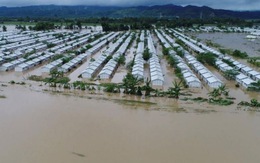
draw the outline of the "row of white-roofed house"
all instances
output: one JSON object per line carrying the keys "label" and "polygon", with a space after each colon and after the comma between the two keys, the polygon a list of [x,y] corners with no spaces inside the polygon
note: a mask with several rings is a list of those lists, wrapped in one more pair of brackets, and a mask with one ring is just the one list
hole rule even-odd
{"label": "row of white-roofed house", "polygon": [[222,81],[215,76],[212,72],[207,69],[204,65],[197,61],[195,57],[191,55],[187,52],[185,52],[184,57],[185,59],[191,66],[196,73],[198,73],[198,74],[207,85],[212,88],[217,88],[222,85],[223,85]]}
{"label": "row of white-roofed house", "polygon": [[88,79],[93,78],[98,71],[102,68],[105,63],[106,59],[114,53],[116,49],[124,39],[124,38],[128,36],[127,35],[123,35],[123,36],[119,38],[116,42],[109,46],[109,48],[104,51],[100,57],[99,55],[99,58],[89,64],[86,68],[81,74],[82,78],[84,78]]}
{"label": "row of white-roofed house", "polygon": [[117,40],[115,41],[117,42],[110,44],[112,45],[109,45],[108,49],[105,49],[103,53],[107,55],[108,57],[108,55],[112,55],[115,51],[118,47],[119,49],[119,47],[123,42],[128,35],[130,33],[126,33],[124,34]]}
{"label": "row of white-roofed house", "polygon": [[[45,45],[41,43],[35,44],[39,39],[43,40],[43,41],[45,40],[49,40],[49,39],[53,37],[51,36],[50,38],[45,36],[43,37],[41,38],[43,39],[39,38],[36,39],[36,38],[30,40],[25,43],[24,43],[19,44],[18,42],[19,47],[12,50],[16,50],[14,52],[4,56],[3,58],[6,59],[11,59],[18,58],[24,54],[26,49],[29,49],[30,52],[34,50],[35,49],[36,51],[40,51],[46,49],[47,45]],[[17,45],[17,42],[16,43]]]}
{"label": "row of white-roofed house", "polygon": [[[171,48],[173,44],[177,47],[181,47],[178,44],[174,43],[174,40],[162,31],[158,32],[157,30],[155,31],[159,39],[163,44],[164,47],[169,49],[169,53],[170,57],[172,57],[178,62],[177,67],[180,69],[184,79],[186,83],[189,87],[196,88],[200,88],[202,85],[200,81],[197,77],[185,62],[181,57],[177,55],[175,51],[172,49]],[[170,44],[171,42],[171,46]]]}
{"label": "row of white-roofed house", "polygon": [[88,56],[88,54],[84,53],[82,54],[81,54],[77,56],[71,60],[69,62],[62,65],[58,68],[58,71],[66,73],[70,71],[74,68],[75,68],[82,63],[83,63],[83,62]]}
{"label": "row of white-roofed house", "polygon": [[[70,41],[64,44],[59,45],[60,48],[58,49],[54,49],[57,51],[55,52],[60,54],[66,52],[67,52],[82,45],[86,43],[92,35],[92,34],[89,35],[85,36],[80,40],[82,41],[74,40]],[[52,50],[55,48],[50,49]]]}
{"label": "row of white-roofed house", "polygon": [[[20,57],[25,54],[19,50],[24,50],[21,48],[16,50],[12,53],[14,54],[9,54],[5,56],[3,56],[4,60],[9,59],[19,58],[16,60],[21,61],[19,57]],[[7,62],[4,66],[3,64],[1,72],[2,71],[8,71],[14,69],[15,66],[19,64],[20,64],[20,62],[16,62],[16,61],[15,59],[13,63],[13,61],[9,62]],[[41,48],[40,46],[39,48]],[[24,59],[23,61],[25,61]]]}
{"label": "row of white-roofed house", "polygon": [[[20,45],[19,48],[20,46],[23,47],[20,44],[25,41],[31,40],[32,42],[32,39],[39,40],[39,41],[48,40],[44,38],[46,38],[46,37],[51,35],[53,33],[47,33],[46,35],[39,37],[38,35],[36,39],[36,37],[36,36],[30,34],[30,32],[29,32],[24,35],[19,34],[15,33],[12,33],[15,35],[16,34],[20,37],[10,38],[2,38],[5,39],[6,42],[5,45],[1,45],[1,50],[9,50],[8,47],[13,46],[13,47],[17,47],[17,45]],[[5,48],[6,47],[7,47],[7,49]]]}
{"label": "row of white-roofed house", "polygon": [[[184,51],[182,47],[179,44],[175,43],[174,39],[171,38],[171,37],[164,33],[165,32],[161,30],[159,31],[163,34],[161,35],[158,31],[159,38],[163,39],[164,47],[169,49],[169,55],[175,59],[178,62],[177,67],[180,68],[181,72],[186,83],[189,87],[196,88],[200,88],[202,85],[200,81],[197,77],[185,62],[181,57],[176,54],[176,52],[170,47],[175,47],[182,51]],[[165,38],[165,39],[161,36],[163,35]]]}
{"label": "row of white-roofed house", "polygon": [[46,33],[43,35],[39,36],[28,34],[25,35],[25,36],[17,38],[11,39],[7,39],[7,42],[9,43],[10,41],[10,44],[8,44],[2,46],[1,45],[1,50],[14,50],[21,47],[33,44],[36,40],[41,41],[42,38],[42,41],[47,40],[48,40],[48,39],[47,35],[51,35],[52,33],[48,34],[50,33]]}
{"label": "row of white-roofed house", "polygon": [[145,38],[145,32],[146,31],[142,30],[140,36],[140,41],[143,42],[144,42]]}
{"label": "row of white-roofed house", "polygon": [[[67,49],[71,50],[73,44],[78,41],[80,45],[81,44],[86,42],[84,41],[90,37],[89,33],[87,33],[85,32],[80,34],[74,35],[71,36],[72,33],[66,33],[65,37],[61,39],[62,38],[57,38],[53,40],[54,41],[48,40],[47,43],[51,44],[49,43],[56,45],[49,50],[51,51],[55,51],[53,52],[60,53],[58,52],[62,53],[62,51],[65,52],[69,50]],[[66,47],[67,46],[69,47]]]}
{"label": "row of white-roofed house", "polygon": [[198,53],[203,53],[207,52],[193,43],[180,36],[177,36],[177,38],[184,42],[186,45],[194,51]]}
{"label": "row of white-roofed house", "polygon": [[[112,34],[110,34],[103,36],[103,37],[101,41],[102,42],[97,42],[96,40],[92,42],[91,42],[93,46],[93,47],[86,52],[87,53],[81,54],[79,55],[74,58],[67,63],[66,63],[62,65],[58,68],[58,71],[61,71],[66,73],[68,72],[80,64],[83,63],[84,60],[87,59],[88,55],[89,57],[90,55],[95,53],[99,50],[106,45],[107,41],[106,39],[110,36],[112,36],[110,35]],[[116,37],[116,35],[112,35],[114,37],[110,37],[110,39],[111,39],[115,37]],[[89,52],[94,52],[92,53]],[[96,43],[93,43],[94,42]]]}
{"label": "row of white-roofed house", "polygon": [[31,39],[21,42],[17,42],[9,44],[8,44],[1,46],[1,51],[5,51],[14,50],[19,48],[25,46],[31,45],[35,43],[36,39],[34,38],[35,39]]}
{"label": "row of white-roofed house", "polygon": [[150,72],[151,82],[153,86],[163,86],[164,82],[164,79],[162,71],[160,64],[159,58],[158,58],[157,54],[153,41],[152,37],[150,33],[150,31],[148,31],[147,42],[148,47],[149,51],[150,55],[151,53],[151,59],[150,57],[149,62]]}
{"label": "row of white-roofed house", "polygon": [[0,66],[3,62],[4,64],[4,59],[0,56]]}
{"label": "row of white-roofed house", "polygon": [[184,51],[183,47],[176,43],[174,39],[167,34],[162,30],[160,30],[161,33],[166,39],[171,46],[171,47],[176,48],[178,49],[176,50],[183,51]]}
{"label": "row of white-roofed house", "polygon": [[[234,66],[234,68],[230,67],[232,66],[227,66],[227,64],[218,65],[221,67],[219,67],[223,72],[226,70],[231,70],[231,68],[235,70],[237,70],[243,73],[236,76],[236,81],[240,84],[247,88],[250,84],[255,82],[259,80],[260,80],[260,72],[257,71],[252,69],[252,68],[239,62],[228,56],[225,56],[217,51],[211,50],[209,50],[213,48],[208,47],[205,45],[201,43],[200,44],[201,46],[211,52],[219,56],[219,60],[227,60],[233,64]],[[244,77],[246,76],[247,78]],[[217,62],[216,63],[217,65]]]}
{"label": "row of white-roofed house", "polygon": [[[214,75],[203,65],[197,61],[195,57],[191,55],[186,52],[185,55],[185,59],[189,62],[187,63],[191,64],[194,69],[199,75],[209,86],[213,88],[217,88],[218,86],[222,85],[222,81],[220,80]],[[180,36],[178,37],[183,39],[181,40],[186,40],[186,41],[185,42],[187,46],[192,45],[194,49],[201,49],[201,50],[199,51],[204,50],[197,46],[197,45],[190,42],[190,44],[188,44],[186,43],[190,41],[186,39],[188,39],[190,38],[186,36],[185,35],[181,34],[182,36],[178,35]],[[231,67],[229,65],[223,64],[218,64],[218,66],[220,69],[221,70],[231,70]],[[192,42],[196,42],[194,39]],[[184,38],[181,37],[184,36],[185,36],[185,39]],[[217,61],[219,61],[218,59],[215,63],[215,65]],[[214,52],[213,50],[210,51]]]}
{"label": "row of white-roofed house", "polygon": [[256,82],[260,80],[260,72],[257,71],[252,69],[252,68],[239,62],[228,56],[226,56],[222,58],[224,59],[222,60],[228,60],[230,62],[234,65],[234,69],[240,71],[240,75],[239,73],[236,77],[236,80],[238,83],[246,88],[251,84]]}
{"label": "row of white-roofed house", "polygon": [[21,32],[17,31],[11,30],[13,31],[2,31],[0,32],[0,36],[1,38],[5,38],[11,36],[15,36],[19,35],[17,34]]}
{"label": "row of white-roofed house", "polygon": [[[110,32],[112,33],[109,33],[105,35],[100,38],[97,39],[90,43],[88,44],[92,46],[93,46],[102,41],[106,39],[112,35],[114,34],[114,32]],[[100,33],[98,34],[104,34],[104,32]],[[92,36],[93,38],[95,37],[93,36]]]}
{"label": "row of white-roofed house", "polygon": [[92,46],[91,48],[86,51],[86,53],[87,53],[92,56],[93,55],[101,49],[109,42],[116,38],[119,34],[119,32],[111,32],[113,33],[109,33],[109,34],[102,37],[88,44]]}
{"label": "row of white-roofed house", "polygon": [[55,55],[54,53],[50,53],[46,52],[47,53],[39,53],[38,52],[37,57],[33,58],[35,59],[29,60],[16,66],[15,69],[16,72],[22,72],[34,67],[48,60]]}
{"label": "row of white-roofed house", "polygon": [[144,77],[144,62],[143,58],[144,46],[144,31],[141,31],[140,40],[140,42],[138,44],[135,57],[134,60],[134,64],[132,68],[132,75],[138,78],[139,79],[145,78]]}
{"label": "row of white-roofed house", "polygon": [[[23,53],[18,50],[17,49],[14,53],[6,56],[4,56],[6,60],[8,58],[10,59],[17,58],[19,59],[13,60],[15,61],[8,62],[2,65],[0,69],[2,71],[8,71],[13,69],[17,66],[27,61],[27,59],[19,58],[19,57],[23,55],[25,53]],[[30,56],[32,56],[39,54],[43,54],[41,53],[35,53]],[[27,69],[27,68],[24,64],[23,67],[24,65],[23,69]],[[29,68],[34,66],[28,66]],[[48,57],[47,58],[48,60]]]}
{"label": "row of white-roofed house", "polygon": [[[239,62],[228,56],[225,56],[216,50],[203,44],[204,43],[197,43],[199,46],[208,51],[218,56],[219,58],[215,63],[219,69],[223,72],[230,70],[237,70],[241,72],[240,74],[236,75],[236,80],[238,83],[246,88],[251,84],[257,82],[259,79],[260,81],[260,72],[258,72],[254,70],[248,66],[244,65]],[[224,60],[228,60],[230,62],[235,66],[234,68],[223,62],[222,59]]]}
{"label": "row of white-roofed house", "polygon": [[112,60],[111,58],[108,62],[103,68],[98,75],[99,78],[102,79],[108,79],[112,77],[116,70],[118,66],[118,60],[120,56],[121,58],[121,55],[124,55],[131,40],[131,35],[133,35],[128,33],[130,32],[128,32],[126,33],[127,37],[124,42],[114,54]]}
{"label": "row of white-roofed house", "polygon": [[41,68],[41,72],[44,73],[49,73],[53,70],[59,66],[63,63],[63,61],[60,57],[60,59],[55,60],[46,65]]}
{"label": "row of white-roofed house", "polygon": [[5,63],[4,64],[0,66],[0,71],[8,71],[14,69],[15,67],[16,66],[26,61],[26,59],[22,58],[9,62]]}
{"label": "row of white-roofed house", "polygon": [[[7,63],[3,64],[0,69],[2,71],[6,71],[11,70],[15,68],[15,71],[24,71],[29,69],[33,67],[38,65],[38,64],[48,60],[55,55],[52,53],[45,52],[43,53],[35,53],[29,56],[28,59],[18,59],[14,61]],[[18,53],[17,50],[15,54],[13,55],[17,56],[15,57],[23,55],[23,53]],[[40,55],[45,53],[47,53],[47,55],[44,55],[42,56]],[[30,60],[30,58],[35,58],[32,60]],[[22,63],[25,62],[24,64]]]}
{"label": "row of white-roofed house", "polygon": [[97,42],[96,40],[90,43],[90,44],[94,46],[88,50],[87,51],[87,52],[78,56],[77,56],[71,60],[67,63],[66,63],[60,67],[59,68],[58,70],[66,73],[80,64],[89,56],[95,53],[105,46],[107,43],[107,41],[110,41],[115,38],[118,34],[119,33],[111,33],[104,36],[100,39]]}

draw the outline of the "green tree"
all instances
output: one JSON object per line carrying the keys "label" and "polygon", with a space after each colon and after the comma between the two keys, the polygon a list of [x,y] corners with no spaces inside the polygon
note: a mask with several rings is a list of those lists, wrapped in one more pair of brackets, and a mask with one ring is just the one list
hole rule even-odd
{"label": "green tree", "polygon": [[213,66],[215,66],[216,58],[216,57],[213,53],[207,52],[209,53],[201,53],[196,56],[197,60],[203,64],[207,64]]}
{"label": "green tree", "polygon": [[4,25],[3,24],[2,29],[4,32],[7,31],[7,27]]}
{"label": "green tree", "polygon": [[226,78],[229,80],[235,80],[236,76],[240,73],[238,71],[234,70],[228,70],[224,72],[225,79]]}
{"label": "green tree", "polygon": [[124,93],[127,94],[136,94],[137,88],[141,83],[141,80],[131,74],[131,73],[127,73],[127,74],[123,79],[122,87],[124,88]]}
{"label": "green tree", "polygon": [[150,80],[147,78],[145,82],[145,84],[142,88],[142,90],[146,91],[145,92],[145,96],[150,96],[151,92],[155,90],[151,87],[151,80]]}
{"label": "green tree", "polygon": [[170,98],[174,98],[178,99],[181,93],[183,86],[183,82],[181,81],[177,82],[176,79],[173,83],[173,87],[168,88],[167,94],[168,94]]}
{"label": "green tree", "polygon": [[151,56],[150,55],[149,49],[147,48],[146,48],[143,53],[143,58],[146,62],[147,61],[149,60]]}

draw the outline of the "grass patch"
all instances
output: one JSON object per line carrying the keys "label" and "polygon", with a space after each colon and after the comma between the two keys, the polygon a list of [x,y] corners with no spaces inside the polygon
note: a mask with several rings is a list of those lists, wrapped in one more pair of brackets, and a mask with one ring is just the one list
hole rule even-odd
{"label": "grass patch", "polygon": [[39,81],[37,82],[41,81],[45,81],[43,80],[45,79],[40,76],[34,75],[32,75],[28,77],[28,79],[34,81]]}
{"label": "grass patch", "polygon": [[3,95],[0,95],[0,99],[1,97],[2,99],[7,97]]}

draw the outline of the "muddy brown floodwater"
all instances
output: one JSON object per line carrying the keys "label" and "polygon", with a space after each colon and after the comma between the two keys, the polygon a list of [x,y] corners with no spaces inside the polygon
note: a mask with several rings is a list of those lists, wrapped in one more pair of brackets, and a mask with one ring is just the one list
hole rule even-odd
{"label": "muddy brown floodwater", "polygon": [[[234,108],[222,107],[214,107],[205,112],[200,105],[193,104],[187,105],[187,111],[164,111],[163,107],[176,108],[176,102],[172,99],[162,100],[163,105],[162,107],[159,100],[157,105],[148,106],[141,104],[125,105],[123,101],[118,103],[112,100],[108,100],[96,98],[88,98],[45,92],[34,86],[9,85],[6,87],[0,87],[0,95],[4,95],[7,97],[0,99],[0,163],[73,163],[71,162],[83,163],[89,162],[94,163],[170,163],[174,162],[185,163],[217,163],[221,162],[234,163],[258,163],[260,159],[259,150],[260,152],[260,114],[256,112],[249,112],[239,111]],[[153,107],[158,109],[148,109]]]}

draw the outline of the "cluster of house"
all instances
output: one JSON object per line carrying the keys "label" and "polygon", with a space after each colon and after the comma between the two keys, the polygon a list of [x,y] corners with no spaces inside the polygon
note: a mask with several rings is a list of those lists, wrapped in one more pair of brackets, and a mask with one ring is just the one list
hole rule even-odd
{"label": "cluster of house", "polygon": [[[89,35],[85,32],[80,33],[76,33],[75,36],[68,35],[63,39],[54,37],[56,34],[60,34],[64,31],[41,32],[36,32],[28,31],[28,33],[24,33],[13,36],[12,35],[8,35],[4,37],[8,44],[1,45],[1,52],[5,53],[1,57],[5,62],[0,67],[0,71],[6,71],[10,70],[15,69],[15,71],[20,72],[27,70],[44,62],[49,60],[58,53],[58,49],[60,50],[61,48],[66,46],[65,40],[73,39],[75,37],[80,39],[85,42],[87,40],[79,37]],[[47,44],[52,44],[55,46],[50,49],[47,49]],[[79,41],[74,47],[81,43],[83,43]]]}
{"label": "cluster of house", "polygon": [[[76,56],[74,57],[66,63],[59,63],[61,62],[59,61],[63,59],[58,59],[57,60],[46,65],[42,68],[42,71],[43,73],[48,72],[56,68],[58,68],[58,71],[62,71],[62,72],[66,73],[70,71],[74,68],[81,64],[86,60],[88,56],[92,55],[106,45],[107,41],[111,41],[116,35],[113,35],[113,33],[108,33],[110,34],[105,35],[97,40],[94,41],[90,43],[93,47],[89,49],[84,53]],[[77,46],[82,43],[83,40],[85,42],[86,37],[85,39],[84,37],[79,39],[79,42],[75,43],[74,46]],[[87,38],[89,38],[88,36]]]}
{"label": "cluster of house", "polygon": [[134,64],[132,70],[132,74],[136,77],[140,79],[144,78],[144,61],[143,57],[144,47],[144,42],[139,42],[138,45],[136,52],[136,54],[134,60]]}
{"label": "cluster of house", "polygon": [[130,33],[128,32],[126,33],[127,37],[123,43],[119,48],[114,54],[112,57],[100,72],[98,75],[98,78],[103,79],[109,79],[113,76],[119,65],[119,61],[118,63],[119,58],[123,55],[125,55],[125,53],[130,43],[132,38],[131,37],[133,33]]}
{"label": "cluster of house", "polygon": [[153,86],[163,86],[164,82],[164,75],[163,75],[160,63],[160,61],[157,54],[150,32],[148,32],[147,41],[149,52],[151,55],[150,60],[149,58],[149,62],[150,72],[151,82]]}
{"label": "cluster of house", "polygon": [[[116,49],[124,39],[127,35],[123,35],[125,36],[121,36],[116,42],[111,44],[108,49],[105,50],[100,57],[95,60],[96,61],[90,62],[90,63],[86,68],[81,74],[82,78],[91,79],[89,78],[94,78],[96,74],[100,71],[100,69],[104,66],[105,62],[109,56],[112,56]],[[118,33],[116,33],[115,38],[120,34]]]}
{"label": "cluster of house", "polygon": [[[193,44],[192,45],[190,48],[197,52],[202,53],[203,50],[207,51],[205,52],[210,52],[218,56],[218,58],[215,63],[215,64],[219,69],[220,71],[225,72],[231,70],[239,71],[240,72],[235,78],[236,82],[246,88],[248,88],[251,84],[256,82],[260,80],[260,72],[254,70],[250,67],[237,61],[231,57],[220,53],[220,52],[212,48],[207,46],[204,44],[186,36],[176,31],[173,31],[180,37],[178,38],[182,37],[185,41],[186,39],[185,44],[187,45]],[[227,61],[232,64],[232,66],[224,62],[225,61]],[[187,42],[191,42],[189,43],[187,44]]]}

